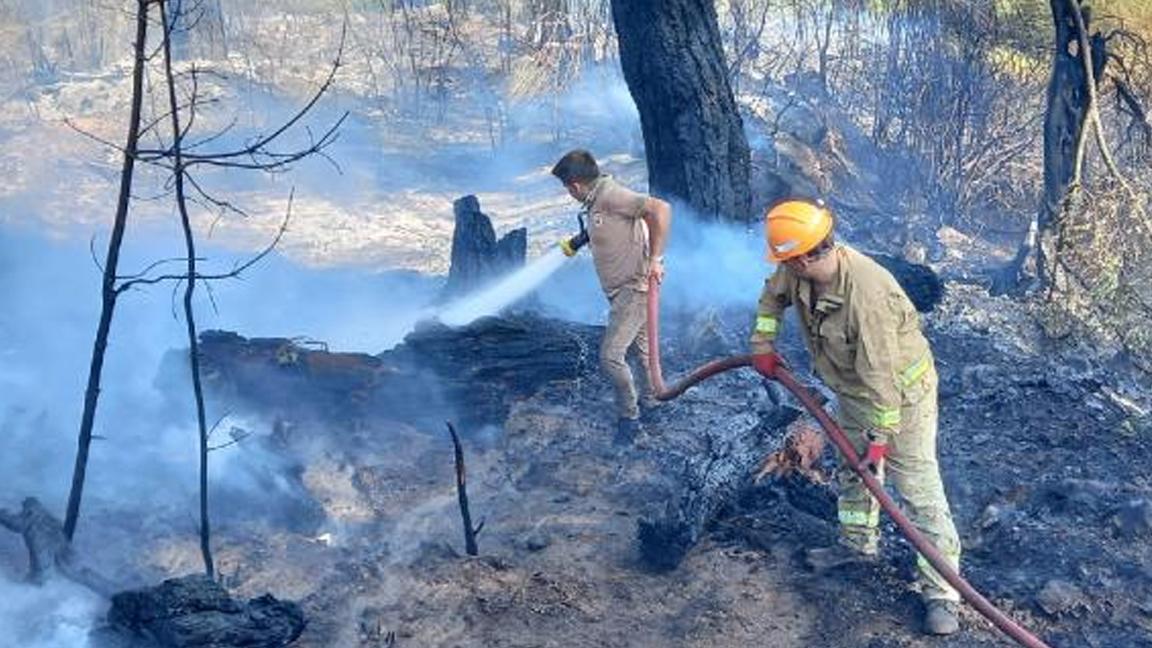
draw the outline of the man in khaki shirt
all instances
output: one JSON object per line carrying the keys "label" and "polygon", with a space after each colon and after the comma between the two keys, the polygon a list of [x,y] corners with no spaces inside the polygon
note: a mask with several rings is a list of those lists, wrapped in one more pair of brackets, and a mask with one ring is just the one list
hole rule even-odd
{"label": "man in khaki shirt", "polygon": [[[816,373],[837,394],[839,425],[882,483],[886,470],[903,500],[910,520],[958,571],[961,547],[940,476],[936,450],[937,424],[937,377],[930,347],[921,331],[918,313],[894,277],[873,260],[850,247],[833,242],[833,216],[822,204],[794,199],[774,206],[767,215],[766,229],[770,259],[779,265],[765,284],[751,341],[754,365],[765,376],[772,378],[779,363],[773,344],[786,308],[795,305]],[[838,546],[809,550],[809,562],[816,567],[830,567],[875,556],[879,550],[879,505],[852,469],[842,463],[837,474],[839,486],[838,514],[842,538]],[[919,555],[918,582],[926,605],[925,630],[932,634],[951,634],[959,629],[956,607],[960,595]]]}
{"label": "man in khaki shirt", "polygon": [[634,349],[644,371],[644,400],[652,404],[651,381],[647,379],[648,360],[646,314],[646,295],[650,278],[661,281],[664,275],[663,254],[671,217],[671,210],[668,202],[632,191],[601,172],[593,156],[585,150],[574,150],[565,154],[552,169],[552,174],[562,182],[571,196],[582,204],[586,213],[590,247],[599,281],[610,304],[610,316],[599,354],[601,366],[614,385],[617,420],[616,444],[626,444],[632,441],[639,430],[639,405],[636,387],[626,357],[629,347]]}

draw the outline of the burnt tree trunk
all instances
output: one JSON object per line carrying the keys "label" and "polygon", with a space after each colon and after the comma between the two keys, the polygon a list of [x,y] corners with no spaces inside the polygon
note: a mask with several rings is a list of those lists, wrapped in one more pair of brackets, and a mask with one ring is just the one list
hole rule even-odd
{"label": "burnt tree trunk", "polygon": [[[1057,243],[1061,222],[1075,200],[1081,180],[1086,143],[1086,131],[1090,98],[1088,77],[1082,60],[1076,16],[1078,0],[1049,0],[1055,28],[1052,70],[1048,86],[1044,127],[1044,188],[1040,206],[1014,259],[994,282],[993,292],[1003,293],[1033,286],[1041,290],[1051,287],[1057,257]],[[1101,77],[1106,62],[1105,39],[1098,32],[1090,36],[1092,64],[1096,80]],[[1084,30],[1089,30],[1090,13],[1086,7],[1080,7],[1084,20]]]}
{"label": "burnt tree trunk", "polygon": [[511,231],[498,240],[490,218],[481,211],[478,199],[471,194],[456,200],[453,205],[455,220],[449,275],[445,290],[445,296],[454,296],[467,293],[498,277],[523,265],[526,257],[526,228],[521,228]]}
{"label": "burnt tree trunk", "polygon": [[612,0],[612,14],[617,31],[622,69],[641,119],[651,192],[656,196],[680,198],[704,218],[751,219],[750,152],[727,73],[715,9],[711,0],[666,0],[657,3],[644,0]]}
{"label": "burnt tree trunk", "polygon": [[186,171],[182,146],[187,130],[181,127],[181,116],[173,67],[174,47],[177,43],[173,36],[188,28],[179,25],[189,20],[182,8],[182,0],[171,0],[172,13],[168,13],[168,4],[163,0],[159,0],[158,5],[165,36],[162,46],[164,72],[172,134],[173,186],[185,243],[186,261],[183,302],[187,336],[189,343],[189,358],[195,410],[197,415],[199,446],[199,482],[200,546],[206,574],[210,580],[215,578],[215,567],[211,549],[211,531],[208,498],[208,461],[209,443],[200,367],[200,357],[193,299],[198,279],[196,245],[188,211],[185,184]]}
{"label": "burnt tree trunk", "polygon": [[138,0],[137,6],[131,105],[122,163],[118,201],[104,263],[101,292],[102,306],[94,341],[88,376],[72,481],[63,528],[65,535],[69,540],[73,538],[78,520],[99,396],[103,366],[119,291],[117,287],[118,263],[126,227],[139,140],[147,37],[149,0]]}
{"label": "burnt tree trunk", "polygon": [[[525,398],[552,381],[574,380],[593,375],[597,371],[596,348],[604,328],[524,315],[484,318],[462,327],[449,327],[436,323],[422,323],[397,347],[378,356],[310,349],[284,338],[245,338],[229,332],[207,331],[201,334],[202,369],[208,393],[229,407],[289,420],[319,418],[331,421],[379,417],[412,422],[440,422],[445,411],[455,406],[460,424],[477,427],[504,422],[514,399]],[[179,362],[174,355],[165,360],[173,366]]]}
{"label": "burnt tree trunk", "polygon": [[48,512],[37,498],[29,497],[23,501],[21,512],[12,512],[0,509],[0,526],[22,536],[29,555],[29,581],[41,585],[58,574],[86,587],[103,596],[110,596],[116,588],[104,577],[80,565],[75,561],[73,552],[62,523]]}

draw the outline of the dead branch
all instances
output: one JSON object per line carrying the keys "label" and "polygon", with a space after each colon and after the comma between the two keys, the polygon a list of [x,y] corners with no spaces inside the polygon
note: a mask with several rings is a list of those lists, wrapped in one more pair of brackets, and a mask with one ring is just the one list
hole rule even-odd
{"label": "dead branch", "polygon": [[1090,43],[1083,14],[1078,0],[1067,0],[1077,28],[1077,36],[1086,77],[1086,87],[1088,95],[1088,118],[1091,123],[1099,151],[1110,173],[1124,189],[1130,198],[1133,211],[1138,217],[1139,221],[1148,233],[1152,234],[1152,223],[1145,212],[1142,199],[1118,168],[1106,140],[1099,112],[1099,101],[1096,85],[1097,81],[1091,54],[1093,50]]}
{"label": "dead branch", "polygon": [[[342,26],[341,36],[336,57],[326,78],[305,104],[291,117],[269,134],[261,136],[243,148],[226,151],[203,153],[184,152],[183,156],[189,166],[193,164],[210,164],[216,166],[231,166],[250,169],[266,169],[258,163],[226,163],[227,160],[246,157],[255,160],[265,155],[275,163],[274,167],[279,167],[305,156],[294,153],[276,153],[267,149],[271,145],[306,116],[333,85],[338,71],[341,66],[347,33],[347,21]],[[140,150],[139,155],[145,159],[171,157],[171,150]],[[348,116],[347,110],[319,141],[329,143],[328,139]],[[317,149],[317,143],[308,149]]]}
{"label": "dead branch", "polygon": [[472,525],[466,486],[466,472],[463,451],[458,435],[452,424],[448,421],[447,426],[450,433],[454,448],[456,478],[458,501],[463,523],[466,551],[467,555],[474,556],[478,555],[477,537],[483,528],[484,522],[474,527]]}
{"label": "dead branch", "polygon": [[[274,237],[266,247],[258,253],[244,262],[236,265],[229,272],[214,274],[206,274],[197,272],[193,275],[196,281],[214,281],[238,278],[247,270],[267,256],[277,247],[286,231],[291,218],[291,211],[294,194],[294,187],[290,192],[287,210],[284,218]],[[133,279],[120,284],[116,290],[122,292],[141,285],[152,285],[169,281],[184,281],[189,278],[186,274],[169,274],[150,277]]]}

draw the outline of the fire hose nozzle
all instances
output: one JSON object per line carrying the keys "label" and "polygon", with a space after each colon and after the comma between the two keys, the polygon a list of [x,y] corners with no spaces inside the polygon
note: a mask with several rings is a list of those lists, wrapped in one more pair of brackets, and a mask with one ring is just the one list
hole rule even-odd
{"label": "fire hose nozzle", "polygon": [[562,240],[559,245],[565,256],[572,257],[576,255],[580,248],[587,244],[589,240],[587,232],[582,232],[570,238]]}
{"label": "fire hose nozzle", "polygon": [[577,216],[579,227],[579,233],[567,239],[562,240],[559,245],[565,256],[572,257],[584,246],[589,242],[590,238],[582,213]]}

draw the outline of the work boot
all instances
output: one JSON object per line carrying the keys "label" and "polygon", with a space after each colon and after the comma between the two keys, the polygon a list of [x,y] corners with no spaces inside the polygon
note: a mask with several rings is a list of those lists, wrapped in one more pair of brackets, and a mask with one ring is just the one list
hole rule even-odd
{"label": "work boot", "polygon": [[805,564],[815,571],[821,572],[852,564],[869,564],[875,562],[877,558],[876,553],[868,553],[839,543],[830,546],[808,549],[805,553]]}
{"label": "work boot", "polygon": [[621,418],[618,419],[616,432],[613,439],[613,445],[623,447],[632,445],[640,431],[640,425],[638,419]]}
{"label": "work boot", "polygon": [[927,601],[924,619],[924,630],[926,634],[935,635],[949,635],[957,632],[960,628],[958,616],[958,604],[952,601],[940,599],[935,599]]}

